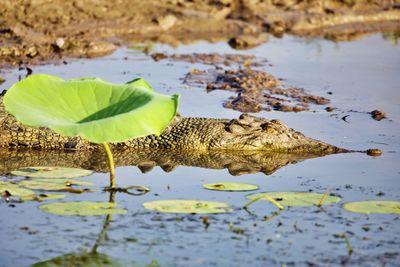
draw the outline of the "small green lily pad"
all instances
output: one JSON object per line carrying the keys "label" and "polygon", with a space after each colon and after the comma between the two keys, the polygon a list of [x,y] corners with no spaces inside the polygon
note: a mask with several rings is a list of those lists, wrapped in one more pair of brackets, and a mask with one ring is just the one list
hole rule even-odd
{"label": "small green lily pad", "polygon": [[222,202],[203,201],[191,200],[160,200],[158,201],[154,201],[146,202],[142,205],[147,209],[159,212],[172,213],[186,213],[190,214],[197,213],[205,214],[210,213],[225,213],[233,211],[230,207],[230,205]]}
{"label": "small green lily pad", "polygon": [[80,253],[70,253],[60,256],[44,261],[35,263],[30,267],[52,267],[73,266],[98,267],[117,267],[126,266],[111,258],[107,255],[102,253],[94,252],[88,252],[84,251]]}
{"label": "small green lily pad", "polygon": [[81,186],[92,186],[95,184],[90,182],[72,179],[60,178],[35,178],[37,179],[29,180],[23,180],[26,181],[32,181],[44,183],[61,184],[69,186],[74,186],[72,185]]}
{"label": "small green lily pad", "polygon": [[359,202],[350,202],[343,205],[342,207],[346,210],[351,212],[369,214],[373,213],[386,214],[400,214],[400,201],[361,201]]}
{"label": "small green lily pad", "polygon": [[83,181],[79,181],[68,179],[36,179],[32,180],[24,180],[19,183],[20,186],[25,187],[30,189],[55,191],[62,190],[66,188],[68,188],[74,185],[81,186],[90,186],[95,185],[92,183]]}
{"label": "small green lily pad", "polygon": [[15,184],[8,182],[0,181],[0,193],[4,193],[6,190],[11,196],[26,197],[33,197],[35,196],[35,192],[31,190],[19,187],[17,184]]}
{"label": "small green lily pad", "polygon": [[46,204],[39,206],[40,209],[45,212],[58,215],[65,215],[88,216],[94,216],[112,214],[123,214],[127,212],[125,209],[117,208],[118,207],[115,203],[105,202],[90,202],[84,201],[82,202],[57,202]]}
{"label": "small green lily pad", "polygon": [[65,198],[65,195],[61,194],[40,194],[38,195],[25,197],[21,197],[21,200],[25,201],[29,201],[33,200],[42,201],[50,199],[58,199]]}
{"label": "small green lily pad", "polygon": [[250,200],[258,199],[263,200],[268,200],[268,197],[272,198],[280,204],[284,206],[305,206],[324,205],[333,204],[339,202],[341,198],[334,196],[330,196],[325,194],[309,192],[267,192],[265,193],[258,193],[247,196],[246,198]]}
{"label": "small green lily pad", "polygon": [[38,167],[34,166],[36,167],[28,167],[24,168],[14,171],[11,172],[12,175],[19,176],[23,176],[33,178],[71,178],[78,177],[87,176],[93,173],[93,171],[82,169],[77,168],[57,167]]}
{"label": "small green lily pad", "polygon": [[255,185],[243,183],[233,182],[217,182],[219,183],[214,183],[204,184],[203,186],[205,189],[223,191],[248,191],[257,190],[259,187]]}

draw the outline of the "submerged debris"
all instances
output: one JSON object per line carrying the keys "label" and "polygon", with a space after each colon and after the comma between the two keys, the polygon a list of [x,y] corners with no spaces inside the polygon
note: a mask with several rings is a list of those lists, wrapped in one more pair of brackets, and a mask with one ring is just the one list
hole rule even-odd
{"label": "submerged debris", "polygon": [[382,155],[382,151],[379,149],[369,149],[366,151],[367,155],[372,156],[380,156]]}
{"label": "submerged debris", "polygon": [[387,116],[385,112],[383,111],[378,110],[374,110],[370,112],[372,118],[378,121],[382,120],[383,119],[387,118]]}

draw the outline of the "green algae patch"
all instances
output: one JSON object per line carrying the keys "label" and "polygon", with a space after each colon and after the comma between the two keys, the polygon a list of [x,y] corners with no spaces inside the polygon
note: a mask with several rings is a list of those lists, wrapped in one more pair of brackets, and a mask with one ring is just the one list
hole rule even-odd
{"label": "green algae patch", "polygon": [[13,175],[18,176],[22,176],[32,178],[74,178],[78,177],[87,176],[93,173],[93,171],[78,168],[56,167],[44,167],[37,166],[33,167],[28,167],[17,170],[10,173]]}
{"label": "green algae patch", "polygon": [[39,206],[39,210],[40,209],[45,212],[58,215],[81,216],[95,216],[111,214],[123,214],[127,212],[127,210],[119,208],[117,204],[108,202],[93,202],[83,201],[81,202],[59,202],[46,204]]}
{"label": "green algae patch", "polygon": [[359,202],[352,202],[346,203],[342,206],[345,210],[356,213],[371,214],[400,214],[400,201],[361,201]]}
{"label": "green algae patch", "polygon": [[15,196],[23,198],[27,197],[33,197],[35,196],[35,192],[31,190],[23,188],[22,188],[16,184],[15,184],[8,182],[0,181],[0,192],[2,195],[7,192],[12,196]]}
{"label": "green algae patch", "polygon": [[258,193],[247,196],[246,198],[253,201],[260,200],[268,200],[272,199],[278,203],[283,206],[317,206],[334,204],[342,200],[338,197],[334,196],[330,196],[326,194],[317,193],[309,192],[267,192],[265,193]]}
{"label": "green algae patch", "polygon": [[233,182],[219,182],[217,183],[213,183],[205,184],[204,183],[203,188],[211,190],[224,191],[248,191],[257,190],[259,187],[255,185],[243,183]]}
{"label": "green algae patch", "polygon": [[170,213],[176,213],[199,214],[224,213],[233,212],[229,204],[221,202],[206,201],[188,200],[160,200],[158,201],[152,201],[144,203],[143,206],[147,209],[159,212]]}

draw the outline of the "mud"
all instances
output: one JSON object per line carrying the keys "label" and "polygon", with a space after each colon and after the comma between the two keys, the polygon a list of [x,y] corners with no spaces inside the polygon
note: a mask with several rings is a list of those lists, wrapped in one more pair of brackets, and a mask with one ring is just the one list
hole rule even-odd
{"label": "mud", "polygon": [[95,57],[111,53],[119,46],[134,42],[155,41],[175,45],[192,42],[196,40],[226,40],[234,47],[240,49],[250,48],[266,41],[266,32],[278,35],[289,33],[304,36],[320,36],[336,40],[352,40],[371,32],[380,31],[395,32],[400,30],[400,0],[386,0],[378,1],[372,0],[350,1],[335,0],[323,1],[300,1],[286,0],[270,1],[230,0],[205,1],[195,0],[142,1],[138,0],[120,0],[115,3],[103,0],[62,1],[33,0],[3,0],[0,6],[0,67],[14,67],[26,64],[38,64],[50,62],[63,62],[65,57]]}
{"label": "mud", "polygon": [[[170,55],[157,53],[152,55],[153,59],[157,60],[168,59],[172,61],[182,61],[192,63],[198,63],[215,66],[208,70],[193,69],[182,79],[184,83],[190,86],[204,87],[209,92],[215,90],[223,90],[233,92],[236,94],[225,101],[224,107],[248,113],[248,112],[255,113],[262,111],[269,111],[274,110],[286,112],[297,112],[310,110],[310,104],[321,105],[329,104],[330,100],[326,98],[308,93],[304,89],[283,84],[279,79],[264,71],[254,68],[266,64],[266,60],[260,60],[253,56],[239,55],[207,54],[174,54]],[[327,111],[333,109],[332,107],[326,107]]]}
{"label": "mud", "polygon": [[159,53],[155,53],[150,56],[156,61],[159,61],[164,59],[168,59],[171,61],[176,61],[192,63],[199,63],[207,65],[211,65],[220,66],[218,65],[230,66],[234,65],[247,67],[252,66],[262,66],[266,64],[267,60],[263,59],[256,58],[255,56],[249,55],[226,54],[210,53],[203,53],[181,54],[171,54]]}

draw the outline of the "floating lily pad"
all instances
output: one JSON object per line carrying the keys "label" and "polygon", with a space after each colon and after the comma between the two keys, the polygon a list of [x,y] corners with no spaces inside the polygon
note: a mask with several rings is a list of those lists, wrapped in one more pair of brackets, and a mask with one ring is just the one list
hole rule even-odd
{"label": "floating lily pad", "polygon": [[111,258],[107,255],[102,253],[97,253],[83,252],[81,253],[71,253],[60,256],[44,261],[33,264],[31,267],[51,267],[72,266],[98,267],[124,266],[116,260]]}
{"label": "floating lily pad", "polygon": [[13,171],[11,173],[12,175],[28,177],[33,178],[71,178],[78,177],[87,176],[93,173],[93,171],[82,169],[77,168],[57,167],[28,167]]}
{"label": "floating lily pad", "polygon": [[11,196],[26,197],[33,197],[35,196],[35,192],[31,190],[19,187],[18,185],[12,183],[1,181],[0,182],[0,193],[4,193],[6,190]]}
{"label": "floating lily pad", "polygon": [[213,183],[205,184],[203,186],[205,189],[223,191],[248,191],[257,190],[259,187],[255,185],[243,183],[233,182],[221,182],[217,183]]}
{"label": "floating lily pad", "polygon": [[65,195],[61,194],[40,194],[38,195],[25,197],[21,197],[21,200],[26,201],[34,200],[41,201],[47,200],[50,199],[58,199],[65,198]]}
{"label": "floating lily pad", "polygon": [[58,178],[57,179],[51,178],[36,178],[38,179],[28,180],[23,180],[26,181],[33,181],[45,183],[61,184],[69,186],[74,186],[72,185],[81,186],[93,186],[94,184],[90,182],[72,179]]}
{"label": "floating lily pad", "polygon": [[127,212],[125,209],[118,208],[118,207],[115,203],[105,202],[87,202],[58,202],[46,204],[39,206],[40,209],[48,213],[60,215],[66,215],[89,216],[93,216],[111,214],[123,214]]}
{"label": "floating lily pad", "polygon": [[250,200],[260,199],[261,200],[268,200],[268,198],[272,198],[280,204],[284,206],[303,206],[324,205],[333,204],[339,202],[340,198],[335,196],[331,196],[324,194],[309,192],[267,192],[265,193],[258,193],[247,196],[246,198]]}
{"label": "floating lily pad", "polygon": [[146,136],[150,134],[161,134],[164,129],[176,115],[179,95],[167,96],[155,93],[149,85],[142,79],[136,79],[126,84],[112,84],[97,78],[79,78],[66,81],[59,77],[43,74],[34,74],[21,81],[16,83],[8,90],[3,99],[5,109],[14,116],[23,124],[35,127],[47,127],[64,136],[80,136],[89,141],[95,143],[121,142],[135,137]]}
{"label": "floating lily pad", "polygon": [[79,180],[71,179],[40,179],[40,181],[46,181],[48,182],[53,181],[57,182],[62,183],[73,185],[80,186],[94,186],[95,184],[91,182]]}
{"label": "floating lily pad", "polygon": [[94,184],[87,182],[83,181],[79,181],[68,179],[35,179],[33,180],[24,180],[19,183],[19,185],[27,188],[39,190],[44,190],[55,191],[62,190],[66,188],[68,188],[74,185],[83,186],[91,186]]}
{"label": "floating lily pad", "polygon": [[144,203],[143,206],[147,209],[159,212],[174,213],[189,213],[187,214],[198,213],[204,214],[211,213],[226,213],[232,211],[229,204],[221,202],[204,201],[190,200],[161,200],[157,201],[153,201]]}
{"label": "floating lily pad", "polygon": [[348,211],[358,213],[371,214],[375,213],[386,214],[400,214],[400,201],[362,201],[360,202],[350,202],[343,205],[343,208]]}

